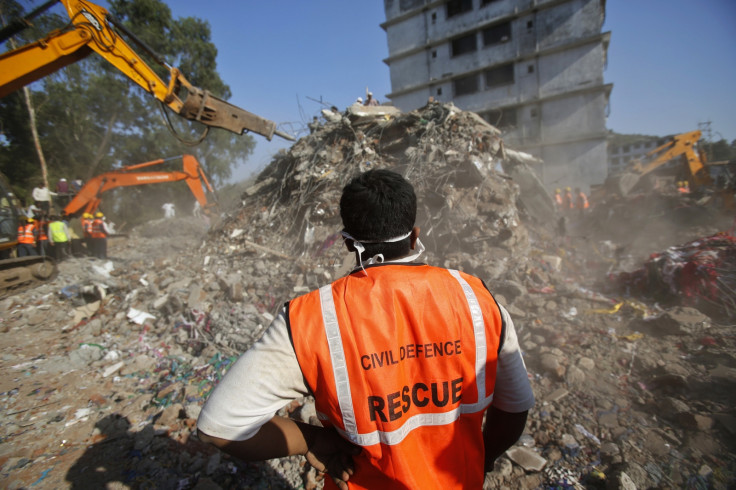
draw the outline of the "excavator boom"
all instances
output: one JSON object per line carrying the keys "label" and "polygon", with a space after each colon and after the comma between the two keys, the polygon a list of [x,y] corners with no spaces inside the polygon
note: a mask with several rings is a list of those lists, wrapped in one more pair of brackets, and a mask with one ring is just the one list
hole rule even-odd
{"label": "excavator boom", "polygon": [[696,187],[712,183],[706,168],[706,161],[703,153],[697,151],[697,144],[701,137],[701,132],[697,130],[676,135],[660,146],[650,151],[640,160],[633,161],[628,169],[623,172],[610,176],[604,184],[608,191],[621,196],[625,196],[634,188],[641,178],[677,158],[682,158],[688,177]]}
{"label": "excavator boom", "polygon": [[[0,98],[63,67],[82,59],[94,51],[104,58],[129,78],[175,113],[188,120],[198,121],[208,127],[220,128],[239,134],[254,132],[271,140],[274,135],[294,141],[292,136],[278,130],[276,124],[216,97],[207,91],[192,85],[178,69],[167,64],[150,49],[111,17],[105,8],[84,0],[59,0],[64,6],[71,21],[67,28],[49,33],[45,38],[0,55]],[[122,31],[170,72],[168,82],[163,81],[156,73],[118,33],[113,25]],[[182,92],[187,92],[183,99],[178,95]]]}
{"label": "excavator boom", "polygon": [[[64,208],[64,215],[74,215],[80,212],[94,213],[100,205],[102,193],[116,188],[181,181],[185,181],[194,196],[206,213],[216,204],[208,202],[205,189],[214,195],[214,190],[210,184],[203,170],[194,156],[190,155],[156,160],[128,166],[98,175],[90,179]],[[140,171],[138,170],[162,164],[178,158],[182,158],[182,170],[168,171]]]}

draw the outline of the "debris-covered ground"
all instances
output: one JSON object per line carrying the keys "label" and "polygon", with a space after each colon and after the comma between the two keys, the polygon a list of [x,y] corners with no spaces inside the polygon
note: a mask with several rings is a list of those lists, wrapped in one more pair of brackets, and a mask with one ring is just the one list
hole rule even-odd
{"label": "debris-covered ground", "polygon": [[[77,257],[61,263],[57,279],[0,301],[4,345],[0,354],[0,485],[4,488],[320,488],[320,478],[299,456],[257,464],[240,463],[197,441],[195,422],[203,401],[234,359],[260,336],[284,301],[345,274],[353,260],[342,245],[337,204],[342,186],[359,170],[390,166],[414,182],[420,203],[419,220],[428,263],[458,268],[482,277],[514,318],[537,399],[524,436],[486,479],[486,488],[731,488],[736,482],[736,359],[733,310],[712,310],[670,294],[667,301],[623,284],[640,270],[673,272],[661,262],[650,263],[650,253],[677,259],[681,268],[693,261],[692,242],[728,230],[729,220],[711,209],[689,223],[659,215],[656,226],[635,228],[629,215],[604,226],[600,218],[570,216],[565,236],[558,234],[550,200],[528,169],[535,161],[504,147],[496,130],[474,115],[448,105],[434,104],[405,115],[386,107],[349,109],[345,114],[326,114],[327,122],[277,158],[243,194],[241,203],[208,230],[204,222],[190,217],[162,220],[109,242],[110,261]],[[697,265],[726,289],[732,287],[731,270],[710,270],[713,247],[698,255]],[[283,410],[303,420],[314,420],[314,404],[302,399]],[[732,264],[734,248],[723,238],[719,265]]]}

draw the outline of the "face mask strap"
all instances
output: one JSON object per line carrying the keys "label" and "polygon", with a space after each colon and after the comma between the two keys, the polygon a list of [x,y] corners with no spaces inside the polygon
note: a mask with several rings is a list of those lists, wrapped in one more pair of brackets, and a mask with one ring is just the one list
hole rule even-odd
{"label": "face mask strap", "polygon": [[[367,272],[364,267],[362,259],[362,255],[365,250],[364,243],[388,243],[397,242],[408,238],[412,232],[411,230],[404,235],[383,240],[358,240],[345,231],[340,232],[343,238],[352,240],[354,248],[357,250],[358,254],[359,265],[363,272],[367,275]],[[418,250],[413,254],[402,259],[398,260],[398,262],[409,262],[416,259],[425,251],[425,247],[417,237],[417,242]],[[368,259],[366,263],[369,265],[376,263],[382,263],[385,261],[383,254],[378,254]]]}

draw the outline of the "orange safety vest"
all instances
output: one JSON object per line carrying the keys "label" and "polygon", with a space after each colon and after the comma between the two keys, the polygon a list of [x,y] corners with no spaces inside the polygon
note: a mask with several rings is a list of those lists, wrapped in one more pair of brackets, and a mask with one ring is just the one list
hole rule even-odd
{"label": "orange safety vest", "polygon": [[95,218],[92,223],[91,230],[91,238],[106,238],[107,236],[106,232],[104,231],[103,222],[102,218]]}
{"label": "orange safety vest", "polygon": [[38,241],[48,241],[47,229],[48,223],[46,222],[41,221],[39,222],[38,235]]}
{"label": "orange safety vest", "polygon": [[492,400],[495,383],[497,359],[504,326],[499,308],[481,280],[461,272],[418,264],[385,264],[366,267],[367,275],[359,271],[289,302],[287,316],[296,356],[306,381],[315,397],[317,413],[324,425],[335,427],[342,436],[364,449],[355,459],[355,473],[349,480],[350,488],[381,489],[400,488],[423,489],[481,488],[484,480],[484,444],[481,426],[483,415]]}
{"label": "orange safety vest", "polygon": [[565,201],[564,206],[565,207],[571,209],[575,208],[574,207],[574,203],[572,195],[572,193],[568,191],[566,191],[564,201]]}
{"label": "orange safety vest", "polygon": [[18,228],[18,243],[24,244],[35,245],[35,238],[34,233],[35,229],[35,225],[31,223],[24,225],[20,225]]}
{"label": "orange safety vest", "polygon": [[94,221],[87,218],[81,218],[80,220],[81,222],[83,233],[85,237],[91,237],[92,231],[92,222]]}
{"label": "orange safety vest", "polygon": [[589,203],[586,195],[581,191],[578,195],[578,209],[588,209],[589,207]]}

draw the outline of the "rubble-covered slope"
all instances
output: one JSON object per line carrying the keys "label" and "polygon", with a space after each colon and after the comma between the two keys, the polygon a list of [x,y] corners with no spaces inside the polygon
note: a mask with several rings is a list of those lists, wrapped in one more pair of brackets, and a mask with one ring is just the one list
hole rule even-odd
{"label": "rubble-covered slope", "polygon": [[[277,156],[260,175],[255,185],[244,193],[241,211],[221,224],[220,246],[247,249],[247,242],[265,243],[290,257],[306,257],[326,266],[344,255],[340,246],[332,247],[341,228],[338,203],[343,186],[359,172],[372,168],[389,168],[402,174],[414,185],[418,200],[417,226],[421,228],[421,238],[428,250],[427,261],[441,264],[448,260],[461,265],[463,269],[491,280],[501,276],[529,252],[528,234],[521,221],[517,204],[520,189],[502,170],[502,165],[513,161],[517,153],[507,153],[496,129],[473,113],[461,111],[451,105],[432,103],[422,109],[408,113],[400,113],[391,107],[349,108],[344,115],[326,123],[311,134],[300,139],[288,152]],[[232,236],[234,229],[243,229],[242,233]]]}
{"label": "rubble-covered slope", "polygon": [[[196,440],[196,417],[208,394],[235,359],[261,335],[285,300],[336,279],[351,268],[355,259],[342,246],[337,205],[342,187],[357,172],[374,167],[394,168],[414,182],[420,202],[419,221],[429,263],[466,270],[483,278],[512,315],[537,400],[523,437],[487,477],[485,488],[732,488],[736,469],[736,395],[736,341],[731,326],[693,308],[643,301],[594,288],[616,261],[597,241],[594,228],[572,218],[568,236],[555,236],[551,219],[544,220],[547,193],[533,193],[537,184],[524,167],[527,157],[505,148],[496,130],[474,115],[448,105],[434,104],[405,115],[389,108],[351,108],[344,114],[329,114],[329,121],[273,160],[254,185],[244,191],[240,205],[205,232],[207,222],[190,217],[156,221],[109,242],[110,262],[84,257],[64,261],[55,280],[0,302],[4,345],[0,357],[0,485],[6,488],[322,488],[322,477],[299,456],[257,464],[237,462]],[[304,421],[315,421],[314,404],[307,398],[288,405],[281,412]]]}

